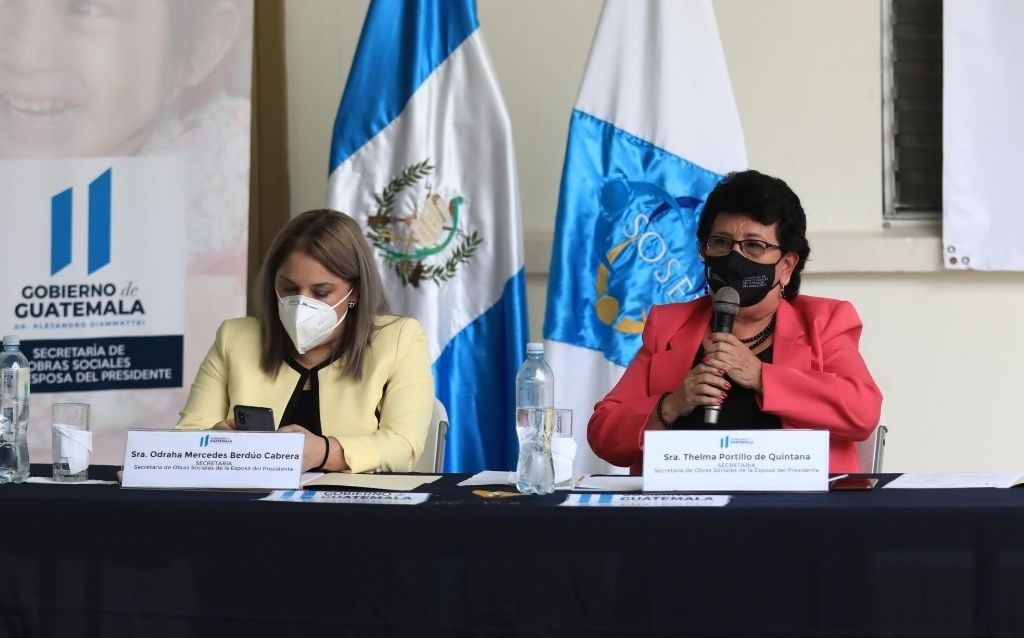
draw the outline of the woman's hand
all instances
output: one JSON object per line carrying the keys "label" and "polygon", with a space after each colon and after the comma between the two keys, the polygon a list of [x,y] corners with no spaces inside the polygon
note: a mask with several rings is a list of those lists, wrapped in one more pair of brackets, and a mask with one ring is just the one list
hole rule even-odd
{"label": "woman's hand", "polygon": [[233,418],[229,418],[221,421],[215,424],[212,428],[214,430],[236,430],[235,420]]}
{"label": "woman's hand", "polygon": [[662,415],[670,423],[681,417],[689,415],[695,408],[702,406],[721,405],[726,397],[730,386],[729,382],[724,379],[722,371],[702,362],[692,369],[670,396],[666,397],[662,407]]}
{"label": "woman's hand", "polygon": [[753,352],[734,335],[725,333],[711,333],[704,343],[705,352],[704,363],[709,366],[722,370],[737,384],[760,393],[762,389],[762,363]]}
{"label": "woman's hand", "polygon": [[308,471],[321,465],[326,453],[326,439],[318,435],[312,433],[304,427],[294,424],[281,427],[276,431],[281,432],[289,432],[300,433],[304,435],[302,466],[303,471]]}

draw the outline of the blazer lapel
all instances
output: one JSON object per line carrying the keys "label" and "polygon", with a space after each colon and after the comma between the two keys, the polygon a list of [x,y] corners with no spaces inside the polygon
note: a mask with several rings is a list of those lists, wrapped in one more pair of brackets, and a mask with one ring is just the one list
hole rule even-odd
{"label": "blazer lapel", "polygon": [[703,305],[695,307],[693,311],[668,339],[664,349],[652,355],[649,384],[653,395],[674,390],[693,366],[693,361],[710,321],[712,312],[710,301]]}
{"label": "blazer lapel", "polygon": [[269,379],[263,391],[263,401],[257,405],[265,405],[272,408],[274,412],[274,417],[279,427],[290,424],[281,422],[300,379],[300,374],[285,361],[281,366],[276,377],[272,379],[261,374],[262,378]]}
{"label": "blazer lapel", "polygon": [[772,360],[776,364],[795,369],[808,370],[812,369],[812,351],[806,340],[805,334],[796,312],[788,301],[782,300],[777,310]]}

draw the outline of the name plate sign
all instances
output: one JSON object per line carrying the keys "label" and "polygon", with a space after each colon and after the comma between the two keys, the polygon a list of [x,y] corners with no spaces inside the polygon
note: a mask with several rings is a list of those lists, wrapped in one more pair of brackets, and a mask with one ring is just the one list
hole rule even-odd
{"label": "name plate sign", "polygon": [[649,431],[645,433],[643,473],[643,491],[655,492],[826,491],[828,486],[829,433],[822,430],[705,430],[701,431]]}
{"label": "name plate sign", "polygon": [[287,490],[299,488],[304,437],[301,433],[243,432],[212,430],[174,431],[130,430],[128,434],[123,469],[122,486],[132,488],[182,488]]}

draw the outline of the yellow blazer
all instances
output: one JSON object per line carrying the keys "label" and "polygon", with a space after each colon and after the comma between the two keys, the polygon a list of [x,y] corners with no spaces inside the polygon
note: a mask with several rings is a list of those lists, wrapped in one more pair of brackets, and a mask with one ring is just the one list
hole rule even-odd
{"label": "yellow blazer", "polygon": [[[342,376],[336,363],[318,370],[320,416],[323,434],[335,437],[341,444],[351,472],[411,470],[423,449],[434,406],[434,386],[426,337],[422,328],[415,319],[380,316],[364,359],[363,378],[358,382]],[[276,419],[280,420],[301,376],[285,362],[273,378],[260,370],[261,336],[258,319],[248,317],[224,321],[220,326],[214,343],[199,369],[177,427],[181,429],[209,429],[218,422],[232,416],[234,405],[251,405],[271,408]]]}

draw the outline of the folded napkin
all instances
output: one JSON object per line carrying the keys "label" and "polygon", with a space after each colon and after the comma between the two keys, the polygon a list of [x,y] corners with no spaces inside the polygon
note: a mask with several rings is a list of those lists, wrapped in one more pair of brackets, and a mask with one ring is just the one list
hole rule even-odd
{"label": "folded napkin", "polygon": [[76,474],[85,470],[89,467],[92,448],[92,432],[64,424],[53,424],[53,430],[58,436],[54,452],[54,462],[67,465],[67,471],[71,474]]}

